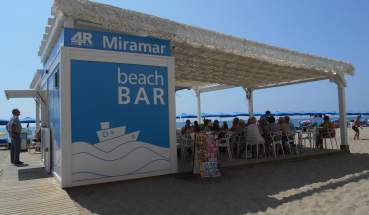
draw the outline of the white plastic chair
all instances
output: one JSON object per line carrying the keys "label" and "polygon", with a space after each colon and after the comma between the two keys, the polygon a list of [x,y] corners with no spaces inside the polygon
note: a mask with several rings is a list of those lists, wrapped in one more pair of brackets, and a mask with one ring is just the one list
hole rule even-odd
{"label": "white plastic chair", "polygon": [[266,154],[266,152],[265,141],[264,143],[260,142],[253,144],[247,141],[246,141],[245,156],[247,160],[248,150],[248,146],[250,146],[250,150],[252,151],[252,147],[251,149],[252,146],[256,146],[256,159],[260,158],[259,157],[259,150],[260,146],[262,146],[264,155]]}
{"label": "white plastic chair", "polygon": [[241,146],[245,144],[246,138],[245,140],[246,132],[246,128],[243,132],[239,133],[233,133],[232,136],[233,134],[232,138],[234,138],[233,142],[236,146],[236,155],[239,156],[240,156],[241,148]]}
{"label": "white plastic chair", "polygon": [[292,152],[291,148],[291,144],[294,144],[295,140],[294,142],[295,133],[293,132],[289,132],[285,134],[286,138],[286,145],[289,151],[290,154]]}
{"label": "white plastic chair", "polygon": [[[259,157],[259,148],[262,147],[264,155],[266,154],[266,147],[264,138],[263,141],[259,141],[259,139],[256,139],[252,138],[251,140],[247,138],[247,129],[245,132],[245,156],[247,160],[248,150],[249,145],[250,147],[251,153],[252,151],[252,147],[255,146],[256,146],[256,159],[260,158]],[[252,141],[254,142],[249,142]]]}
{"label": "white plastic chair", "polygon": [[282,151],[283,156],[285,156],[285,152],[284,152],[282,140],[282,136],[281,132],[276,132],[271,134],[272,144],[273,152],[275,157],[277,157],[277,146],[279,145]]}
{"label": "white plastic chair", "polygon": [[219,138],[216,140],[218,148],[220,149],[221,148],[226,148],[228,153],[229,160],[232,160],[233,159],[232,152],[230,144],[231,134],[229,133],[225,133],[224,137]]}
{"label": "white plastic chair", "polygon": [[337,149],[339,149],[336,138],[335,131],[331,130],[327,130],[329,131],[324,131],[324,132],[326,135],[323,134],[323,140],[325,148],[326,149],[328,149],[327,144],[327,139],[329,139],[331,145],[331,149],[334,149],[333,143],[333,139],[335,143]]}
{"label": "white plastic chair", "polygon": [[[292,131],[293,132],[289,132],[287,135],[287,143],[290,151],[291,153],[291,145],[294,145],[295,143],[295,137],[296,133]],[[298,153],[298,149],[296,145],[295,149],[295,153]]]}
{"label": "white plastic chair", "polygon": [[299,136],[299,141],[301,141],[303,147],[304,147],[308,146],[306,145],[306,141],[310,142],[309,143],[310,148],[313,148],[314,138],[312,138],[316,135],[313,135],[313,131],[310,129],[305,130],[307,131],[301,131],[300,135]]}

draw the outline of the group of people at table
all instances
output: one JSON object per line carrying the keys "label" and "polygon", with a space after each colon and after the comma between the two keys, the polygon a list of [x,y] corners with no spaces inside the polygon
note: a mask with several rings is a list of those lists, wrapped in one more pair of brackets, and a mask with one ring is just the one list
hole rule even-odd
{"label": "group of people at table", "polygon": [[[296,129],[293,123],[290,122],[290,116],[285,116],[279,117],[277,121],[270,111],[266,111],[264,115],[258,120],[252,116],[248,118],[247,123],[245,121],[235,117],[230,128],[225,120],[221,126],[218,120],[212,121],[208,119],[205,119],[203,124],[200,126],[196,120],[192,125],[190,120],[186,120],[186,124],[181,130],[181,134],[184,135],[191,133],[199,133],[197,132],[211,133],[215,135],[217,139],[223,138],[228,134],[230,134],[232,149],[240,142],[244,142],[251,146],[251,151],[254,158],[255,156],[255,145],[262,145],[267,153],[270,153],[272,149],[273,137],[278,136],[282,142],[282,146],[285,152],[287,153],[291,152],[291,148],[296,147],[294,139],[295,140]],[[317,128],[315,134],[316,148],[323,148],[323,138],[335,136],[335,125],[330,120],[329,116],[325,115],[323,119],[315,116],[310,126],[314,126]],[[238,156],[242,157],[242,153],[245,149],[245,143],[239,152]]]}

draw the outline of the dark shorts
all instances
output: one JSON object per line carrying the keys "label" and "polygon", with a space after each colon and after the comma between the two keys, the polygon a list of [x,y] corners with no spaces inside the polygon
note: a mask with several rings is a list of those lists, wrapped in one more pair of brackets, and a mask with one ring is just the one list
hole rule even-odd
{"label": "dark shorts", "polygon": [[352,129],[357,133],[359,133],[359,131],[358,127],[354,126],[352,126]]}

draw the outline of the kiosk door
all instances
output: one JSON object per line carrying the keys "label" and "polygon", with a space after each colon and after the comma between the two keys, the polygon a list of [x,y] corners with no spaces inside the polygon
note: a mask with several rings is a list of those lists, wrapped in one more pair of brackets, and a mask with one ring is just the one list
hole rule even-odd
{"label": "kiosk door", "polygon": [[43,154],[43,160],[45,168],[45,169],[49,174],[51,171],[51,159],[50,142],[50,128],[42,128],[41,131],[41,138]]}

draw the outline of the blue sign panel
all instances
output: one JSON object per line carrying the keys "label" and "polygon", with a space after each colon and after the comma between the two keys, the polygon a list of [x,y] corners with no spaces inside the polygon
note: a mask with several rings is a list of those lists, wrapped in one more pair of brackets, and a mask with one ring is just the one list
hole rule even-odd
{"label": "blue sign panel", "polygon": [[163,147],[169,147],[169,126],[168,88],[167,67],[112,63],[72,60],[71,65],[72,72],[71,77],[71,84],[72,96],[71,100],[72,110],[72,142],[84,141],[94,145],[99,142],[96,132],[100,130],[101,122],[109,122],[110,127],[126,126],[126,133],[140,130],[139,139],[146,142]]}
{"label": "blue sign panel", "polygon": [[133,53],[144,54],[149,55],[170,56],[171,52],[170,41],[149,37],[134,36],[130,35],[116,34],[107,32],[103,32],[87,30],[80,29],[64,28],[64,45],[68,47],[72,47],[92,49],[108,50],[113,51]]}
{"label": "blue sign panel", "polygon": [[72,182],[77,182],[115,177],[138,177],[143,174],[159,174],[164,171],[169,171],[171,166],[169,136],[168,71],[167,67],[89,61],[71,60],[71,116],[72,138]]}

